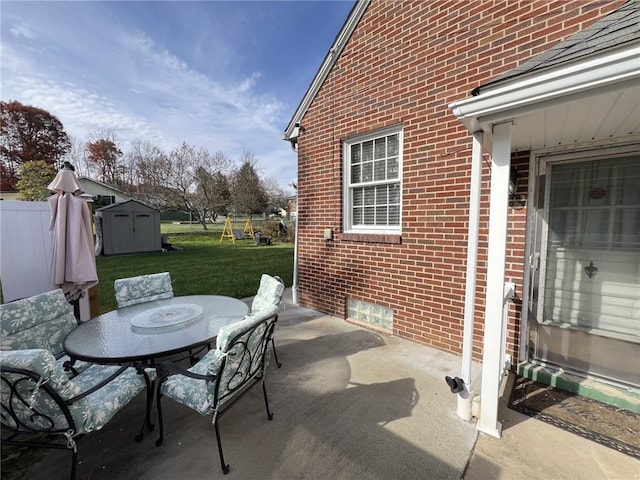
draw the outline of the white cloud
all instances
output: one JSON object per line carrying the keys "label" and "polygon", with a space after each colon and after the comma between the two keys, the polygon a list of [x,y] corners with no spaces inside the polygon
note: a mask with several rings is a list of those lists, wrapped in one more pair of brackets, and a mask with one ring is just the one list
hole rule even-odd
{"label": "white cloud", "polygon": [[27,24],[22,23],[18,23],[12,25],[9,30],[12,35],[20,39],[32,40],[36,39],[36,35]]}
{"label": "white cloud", "polygon": [[[0,52],[2,68],[2,100],[15,100],[47,110],[60,119],[69,135],[84,142],[95,132],[113,131],[125,152],[133,140],[144,139],[168,151],[184,141],[197,147],[205,147],[212,153],[221,151],[237,161],[246,150],[254,154],[264,175],[274,178],[285,188],[295,176],[296,159],[287,142],[280,140],[281,129],[290,114],[285,105],[261,84],[263,77],[260,72],[251,72],[242,76],[220,76],[207,64],[194,65],[171,50],[173,45],[162,45],[137,28],[129,31],[119,24],[100,24],[100,32],[109,31],[106,44],[96,41],[104,35],[98,34],[85,40],[75,36],[69,28],[62,35],[51,34],[42,39],[24,22],[13,22],[12,37],[4,36]],[[209,61],[214,63],[218,45],[214,42]],[[220,44],[221,55],[227,56],[232,47]],[[90,25],[84,24],[82,31],[91,31]]]}

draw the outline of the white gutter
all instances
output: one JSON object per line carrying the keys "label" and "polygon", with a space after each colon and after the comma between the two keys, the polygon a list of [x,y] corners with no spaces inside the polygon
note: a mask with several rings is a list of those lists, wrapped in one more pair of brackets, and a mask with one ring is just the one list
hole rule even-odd
{"label": "white gutter", "polygon": [[299,217],[300,219],[299,210],[299,194],[298,192],[296,203],[296,219],[295,228],[294,251],[293,280],[292,291],[292,302],[294,305],[298,305],[298,245]]}
{"label": "white gutter", "polygon": [[545,72],[536,71],[529,75],[524,74],[503,82],[499,82],[494,88],[488,87],[477,96],[452,103],[448,106],[472,133],[481,129],[487,133],[491,133],[491,125],[511,120],[530,112],[552,105],[623,88],[636,86],[640,80],[640,45],[636,41],[633,45],[595,55],[588,60],[582,59]]}
{"label": "white gutter", "polygon": [[464,390],[458,393],[457,402],[457,413],[460,418],[470,421],[473,415],[472,410],[473,399],[475,395],[472,384],[473,340],[477,269],[479,223],[480,211],[480,199],[482,176],[482,141],[483,133],[474,134],[473,140],[469,216],[467,258],[464,319],[461,376],[464,383]]}

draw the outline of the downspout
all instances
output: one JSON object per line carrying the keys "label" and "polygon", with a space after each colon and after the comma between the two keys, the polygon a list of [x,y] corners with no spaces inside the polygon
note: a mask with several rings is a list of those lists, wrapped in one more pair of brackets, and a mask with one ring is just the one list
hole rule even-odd
{"label": "downspout", "polygon": [[[292,290],[292,302],[294,305],[298,305],[298,250],[299,246],[298,242],[299,222],[300,215],[299,214],[299,183],[296,181],[296,213],[295,228],[294,251],[293,279]],[[298,122],[293,133],[295,136],[288,138],[292,149],[297,155],[298,149],[298,137],[300,130],[300,126]]]}
{"label": "downspout", "polygon": [[298,240],[298,235],[299,227],[298,229],[300,215],[299,214],[299,195],[297,195],[296,208],[295,238],[294,243],[294,259],[293,274],[292,297],[292,302],[294,305],[298,305]]}
{"label": "downspout", "polygon": [[480,197],[482,177],[482,148],[483,132],[475,132],[473,136],[472,160],[470,195],[467,260],[463,336],[463,342],[461,376],[463,390],[457,393],[457,416],[469,422],[473,416],[473,400],[476,395],[472,386],[473,339],[474,325],[474,317],[476,293],[479,221],[480,211]]}

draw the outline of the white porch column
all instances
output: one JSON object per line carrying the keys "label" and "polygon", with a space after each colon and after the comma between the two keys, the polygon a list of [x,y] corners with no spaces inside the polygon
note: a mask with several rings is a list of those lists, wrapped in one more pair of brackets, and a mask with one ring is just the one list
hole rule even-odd
{"label": "white porch column", "polygon": [[503,329],[503,316],[507,229],[508,207],[508,193],[510,170],[511,140],[511,122],[493,125],[493,146],[491,176],[488,248],[488,257],[483,355],[481,401],[481,407],[478,430],[500,439],[502,426],[497,420],[499,392],[503,359],[501,358]]}
{"label": "white porch column", "polygon": [[465,299],[461,376],[464,382],[465,390],[459,393],[457,399],[457,415],[465,420],[471,420],[472,414],[473,387],[471,382],[473,353],[474,309],[475,311],[479,224],[481,183],[482,183],[482,148],[483,132],[476,132],[473,137],[472,160],[469,215]]}

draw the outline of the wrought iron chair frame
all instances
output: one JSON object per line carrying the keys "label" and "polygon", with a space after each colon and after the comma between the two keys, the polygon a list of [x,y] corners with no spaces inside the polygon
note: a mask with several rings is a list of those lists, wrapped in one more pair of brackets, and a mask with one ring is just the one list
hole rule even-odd
{"label": "wrought iron chair frame", "polygon": [[[281,368],[282,365],[278,358],[276,350],[275,341],[275,325],[274,328],[274,332],[271,338],[271,341],[274,357],[275,362],[278,368]],[[284,296],[284,289],[285,285],[283,279],[279,276],[270,276],[277,281],[282,285],[283,289],[278,301],[277,309],[279,310],[281,304]],[[252,304],[251,314],[255,314],[258,313],[254,311],[253,305]],[[256,294],[257,296],[260,292],[260,287]],[[255,296],[254,299],[255,302]],[[268,274],[263,274],[266,275]]]}
{"label": "wrought iron chair frame", "polygon": [[[70,479],[74,480],[76,476],[78,453],[77,441],[87,433],[73,434],[79,430],[68,407],[94,393],[112,381],[128,369],[133,367],[133,363],[122,366],[112,374],[92,387],[68,400],[62,399],[56,390],[46,382],[41,381],[41,376],[34,372],[24,369],[5,366],[0,373],[0,380],[9,388],[10,394],[9,398],[3,397],[1,401],[2,429],[3,433],[2,444],[23,447],[46,448],[72,450],[72,461]],[[17,386],[20,382],[30,382],[54,401],[64,416],[67,424],[64,428],[53,428],[54,421],[49,415],[35,410],[29,406],[29,400],[23,396]],[[33,419],[45,420],[52,425],[50,429],[37,428],[29,425],[22,421],[12,408],[15,400],[34,411]],[[146,383],[147,396],[145,417],[140,432],[134,439],[138,442],[142,440],[145,424],[151,432],[154,427],[150,420],[153,390],[149,375],[141,368],[137,368],[139,373],[143,375]],[[17,439],[22,436],[50,436],[61,435],[66,439],[66,444],[51,442],[39,442]],[[21,376],[12,381],[5,377],[5,373]],[[10,419],[16,428],[8,423]]]}
{"label": "wrought iron chair frame", "polygon": [[[274,418],[269,405],[265,381],[265,370],[268,363],[268,347],[273,335],[278,316],[277,313],[273,313],[252,327],[242,331],[232,338],[229,343],[228,351],[238,345],[242,346],[242,355],[252,355],[248,345],[252,336],[262,324],[267,323],[259,342],[260,347],[254,352],[259,356],[257,362],[250,358],[249,365],[256,365],[247,372],[242,372],[239,367],[230,375],[225,394],[220,396],[221,384],[223,377],[223,373],[230,363],[225,355],[218,370],[219,374],[199,374],[188,370],[172,362],[164,362],[158,366],[159,381],[156,394],[159,429],[159,437],[155,444],[158,446],[162,445],[164,432],[161,400],[163,396],[162,386],[169,377],[169,373],[172,372],[192,378],[215,383],[213,405],[213,422],[221,465],[224,475],[229,472],[229,465],[225,462],[224,457],[219,427],[219,418],[223,415],[259,382],[261,382],[268,421]],[[243,381],[234,387],[229,386],[230,380],[237,380],[239,374],[243,376]],[[239,340],[249,334],[246,341]],[[243,362],[241,360],[237,365],[242,366]]]}

